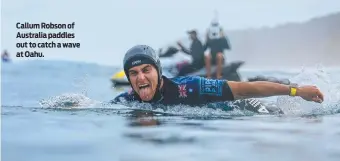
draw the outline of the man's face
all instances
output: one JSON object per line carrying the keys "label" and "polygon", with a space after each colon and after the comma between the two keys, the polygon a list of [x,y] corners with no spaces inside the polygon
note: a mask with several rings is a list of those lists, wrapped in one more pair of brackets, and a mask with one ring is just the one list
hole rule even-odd
{"label": "man's face", "polygon": [[158,73],[156,69],[153,65],[149,64],[141,64],[143,65],[136,66],[130,69],[128,75],[129,73],[130,82],[133,88],[137,93],[139,96],[143,101],[150,101],[153,97],[155,95],[158,81]]}
{"label": "man's face", "polygon": [[196,38],[196,35],[192,33],[190,34],[189,35],[190,39],[193,40]]}

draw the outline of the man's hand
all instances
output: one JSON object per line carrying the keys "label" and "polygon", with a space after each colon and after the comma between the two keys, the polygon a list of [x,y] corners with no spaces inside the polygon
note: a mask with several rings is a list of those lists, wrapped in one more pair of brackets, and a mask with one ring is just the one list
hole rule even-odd
{"label": "man's hand", "polygon": [[[266,97],[284,95],[289,95],[290,93],[290,87],[287,85],[265,81],[246,82],[242,82],[228,81],[228,84],[230,88],[233,95],[234,99],[245,99],[249,98]],[[297,88],[296,96],[299,96],[305,100],[310,101],[318,102],[319,103],[323,102],[324,98],[323,95],[317,87],[313,86],[302,86]]]}
{"label": "man's hand", "polygon": [[305,100],[310,101],[318,102],[319,103],[323,102],[324,98],[323,94],[320,91],[316,86],[302,86],[297,88],[297,92],[296,95],[299,96]]}

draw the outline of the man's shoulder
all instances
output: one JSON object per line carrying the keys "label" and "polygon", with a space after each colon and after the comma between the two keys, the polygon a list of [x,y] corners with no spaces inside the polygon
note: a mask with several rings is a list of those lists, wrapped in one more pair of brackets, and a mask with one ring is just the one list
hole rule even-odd
{"label": "man's shoulder", "polygon": [[168,78],[166,81],[164,85],[164,102],[162,103],[169,104],[186,104],[190,105],[200,103],[202,102],[198,101],[197,101],[199,97],[198,96],[199,91],[200,83],[199,83],[202,78],[203,77],[195,76],[178,76],[180,77]]}
{"label": "man's shoulder", "polygon": [[135,97],[132,89],[130,89],[126,92],[124,92],[115,97],[112,101],[114,103],[119,103],[129,101],[134,101],[135,99]]}
{"label": "man's shoulder", "polygon": [[170,78],[169,81],[170,79],[173,83],[178,84],[188,84],[197,83],[203,79],[205,78],[198,76],[180,76],[178,77]]}
{"label": "man's shoulder", "polygon": [[228,80],[215,79],[211,79],[200,76],[177,76],[179,77],[169,78],[168,78],[170,81],[176,84],[195,83],[202,84],[207,83],[205,84],[213,83],[211,84],[222,82],[227,82]]}
{"label": "man's shoulder", "polygon": [[[171,78],[171,82],[177,87],[181,87],[184,86],[188,88],[196,89],[197,92],[199,92],[199,94],[222,95],[222,89],[227,80],[213,79],[211,79],[199,76],[183,76],[179,77]],[[167,87],[169,88],[170,87],[171,89],[171,86]]]}
{"label": "man's shoulder", "polygon": [[[195,76],[180,76],[178,77],[170,78],[168,82],[168,83],[165,84],[165,90],[167,94],[166,94],[167,96],[171,95],[175,96],[176,94],[189,95],[195,94],[195,91],[199,91],[197,90],[199,89],[201,80],[203,77]],[[185,97],[179,97],[182,98],[187,98]]]}
{"label": "man's shoulder", "polygon": [[202,41],[198,38],[194,40],[191,46],[198,46],[198,45],[202,46]]}

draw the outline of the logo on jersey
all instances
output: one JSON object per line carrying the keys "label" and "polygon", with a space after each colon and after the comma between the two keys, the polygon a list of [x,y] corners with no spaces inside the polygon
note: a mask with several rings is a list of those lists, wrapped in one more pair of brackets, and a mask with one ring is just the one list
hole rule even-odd
{"label": "logo on jersey", "polygon": [[222,89],[223,85],[222,81],[218,80],[210,79],[202,79],[200,85],[200,94],[206,94],[211,95],[222,96]]}
{"label": "logo on jersey", "polygon": [[133,61],[132,64],[133,65],[140,64],[141,62],[141,60],[135,60],[137,61]]}
{"label": "logo on jersey", "polygon": [[178,77],[174,79],[175,81],[182,84],[194,81],[194,80],[198,78],[194,76],[189,76],[191,77]]}
{"label": "logo on jersey", "polygon": [[179,95],[180,98],[184,98],[188,96],[187,95],[186,85],[185,84],[183,85],[178,85]]}
{"label": "logo on jersey", "polygon": [[260,113],[269,113],[269,112],[264,105],[260,104],[262,103],[260,102],[256,99],[250,99],[249,103],[256,109],[258,109],[256,110]]}

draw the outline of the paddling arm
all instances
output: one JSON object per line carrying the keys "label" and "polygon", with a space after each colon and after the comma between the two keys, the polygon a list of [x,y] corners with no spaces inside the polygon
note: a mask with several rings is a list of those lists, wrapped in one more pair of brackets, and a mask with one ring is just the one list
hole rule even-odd
{"label": "paddling arm", "polygon": [[235,100],[236,99],[252,98],[259,97],[266,97],[284,95],[290,95],[291,91],[291,89],[297,89],[292,91],[293,96],[298,96],[302,98],[307,101],[311,101],[319,103],[322,103],[324,100],[324,96],[322,92],[315,86],[311,85],[308,85],[292,88],[288,85],[285,85],[277,83],[263,81],[251,82],[235,82],[229,81],[231,82],[227,82],[230,87]]}
{"label": "paddling arm", "polygon": [[290,86],[277,83],[269,82],[265,81],[247,82],[241,82],[229,81],[227,82],[230,88],[235,100],[238,99],[257,98],[262,97],[266,97],[282,95],[289,95],[290,93]]}

